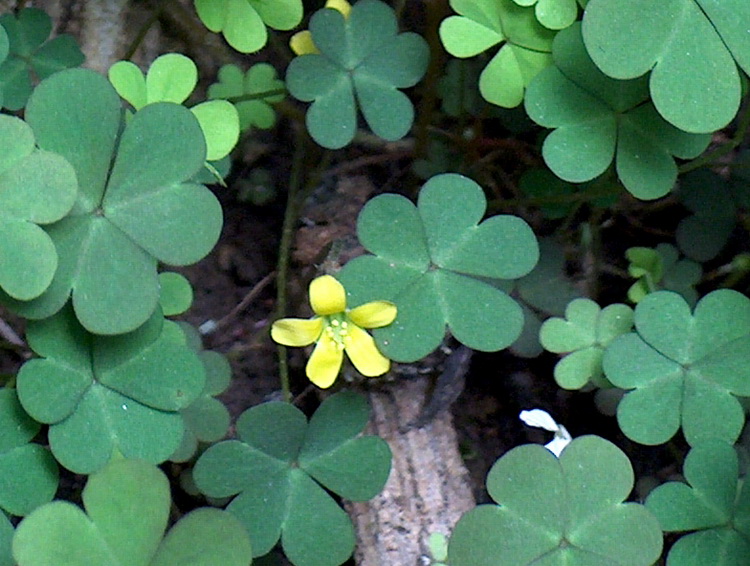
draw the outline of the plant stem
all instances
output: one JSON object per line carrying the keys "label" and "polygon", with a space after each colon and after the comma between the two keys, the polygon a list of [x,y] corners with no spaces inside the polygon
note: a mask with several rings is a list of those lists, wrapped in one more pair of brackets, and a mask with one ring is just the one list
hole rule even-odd
{"label": "plant stem", "polygon": [[161,0],[153,11],[151,15],[141,27],[123,57],[123,60],[131,60],[136,51],[153,25],[155,23],[159,20],[166,4],[173,0]]}
{"label": "plant stem", "polygon": [[237,103],[245,101],[256,100],[260,100],[277,96],[282,95],[286,95],[287,91],[285,88],[278,88],[280,89],[275,89],[254,93],[243,94],[243,95],[233,97],[229,97],[224,99],[232,103]]}
{"label": "plant stem", "polygon": [[440,24],[447,14],[448,8],[445,2],[441,0],[440,2],[430,2],[425,5],[427,22],[425,36],[429,47],[430,61],[423,81],[422,98],[419,104],[420,109],[415,126],[416,136],[415,155],[418,159],[427,155],[429,144],[429,126],[438,103],[437,100],[438,84],[445,66],[445,53],[440,40],[438,30]]}
{"label": "plant stem", "polygon": [[[309,192],[316,186],[330,162],[331,152],[324,153],[313,173],[308,176],[303,190],[303,171],[305,162],[311,142],[303,123],[298,123],[295,128],[295,148],[290,176],[287,203],[284,216],[276,270],[277,278],[277,292],[275,318],[280,318],[286,314],[288,303],[287,286],[290,258],[295,225],[300,215],[300,210]],[[285,346],[278,345],[279,371],[283,401],[288,402],[292,401],[289,379],[288,363]]]}

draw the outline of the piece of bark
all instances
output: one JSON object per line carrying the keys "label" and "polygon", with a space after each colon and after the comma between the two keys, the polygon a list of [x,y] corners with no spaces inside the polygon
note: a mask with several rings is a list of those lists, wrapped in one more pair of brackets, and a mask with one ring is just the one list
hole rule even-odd
{"label": "piece of bark", "polygon": [[429,378],[421,377],[399,381],[384,389],[368,393],[372,414],[366,433],[376,434],[388,442],[393,456],[390,476],[382,492],[368,502],[347,502],[346,507],[352,518],[358,538],[355,558],[358,566],[416,566],[429,564],[428,540],[431,533],[440,533],[448,537],[461,515],[475,506],[468,473],[459,452],[456,432],[450,411],[443,411],[421,428],[409,427],[419,416],[426,399]]}

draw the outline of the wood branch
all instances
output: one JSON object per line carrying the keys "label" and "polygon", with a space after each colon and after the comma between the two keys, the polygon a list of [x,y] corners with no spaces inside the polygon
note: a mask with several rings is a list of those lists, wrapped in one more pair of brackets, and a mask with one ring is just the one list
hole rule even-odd
{"label": "wood branch", "polygon": [[433,533],[449,535],[461,515],[475,506],[468,472],[460,455],[452,416],[449,411],[444,411],[423,427],[409,429],[409,424],[418,419],[425,400],[429,379],[425,377],[401,380],[387,389],[368,392],[373,414],[366,433],[378,435],[388,442],[393,454],[392,471],[383,492],[368,502],[346,502],[346,508],[352,517],[358,537],[355,559],[359,566],[416,566],[429,563],[428,537]]}

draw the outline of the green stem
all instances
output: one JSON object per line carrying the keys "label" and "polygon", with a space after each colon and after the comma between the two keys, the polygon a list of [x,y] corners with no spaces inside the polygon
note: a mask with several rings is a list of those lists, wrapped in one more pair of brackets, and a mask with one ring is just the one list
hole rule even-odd
{"label": "green stem", "polygon": [[728,143],[721,146],[712,151],[705,153],[697,158],[682,165],[678,168],[679,173],[682,174],[699,168],[709,164],[722,157],[730,153],[740,145],[744,139],[750,127],[750,105],[746,105],[740,115],[735,133],[731,140]]}
{"label": "green stem", "polygon": [[136,51],[145,38],[146,35],[153,25],[155,23],[159,20],[166,5],[174,0],[161,0],[153,11],[151,15],[141,27],[123,57],[123,60],[131,60]]}
{"label": "green stem", "polygon": [[240,102],[253,100],[257,100],[269,98],[276,96],[282,95],[286,95],[287,91],[285,88],[281,88],[277,89],[269,90],[256,93],[252,93],[244,94],[239,96],[231,97],[224,99],[235,104]]}
{"label": "green stem", "polygon": [[573,193],[549,195],[537,197],[514,199],[506,199],[489,202],[490,206],[499,207],[510,207],[522,205],[531,206],[542,206],[550,204],[565,203],[575,203],[592,201],[603,197],[619,195],[622,191],[619,185],[615,184],[602,187],[596,187],[583,191]]}
{"label": "green stem", "polygon": [[[287,203],[284,216],[276,270],[277,276],[277,292],[275,318],[283,317],[286,313],[288,305],[287,285],[292,244],[295,231],[295,226],[300,214],[300,210],[309,192],[317,185],[323,173],[330,163],[332,153],[326,152],[318,161],[318,165],[312,174],[308,176],[303,190],[303,172],[311,141],[303,124],[298,124],[295,130],[295,149],[290,176]],[[278,345],[279,371],[283,400],[290,403],[292,398],[290,389],[288,364],[285,346]]]}
{"label": "green stem", "polygon": [[445,0],[437,2],[430,2],[425,5],[427,22],[425,36],[429,46],[430,60],[423,82],[421,101],[415,129],[416,134],[415,153],[416,158],[425,157],[428,151],[429,143],[429,126],[438,103],[438,84],[445,66],[445,54],[438,32],[439,26],[448,13],[448,8]]}

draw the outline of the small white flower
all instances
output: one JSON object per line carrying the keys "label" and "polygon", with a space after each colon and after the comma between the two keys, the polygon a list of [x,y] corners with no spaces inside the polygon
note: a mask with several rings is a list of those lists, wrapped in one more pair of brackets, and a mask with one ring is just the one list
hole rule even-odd
{"label": "small white flower", "polygon": [[520,413],[519,417],[526,425],[547,430],[555,433],[553,440],[544,446],[553,453],[557,457],[559,457],[564,448],[572,441],[572,437],[563,425],[558,425],[550,415],[546,411],[539,409],[535,409],[528,411],[525,410]]}

